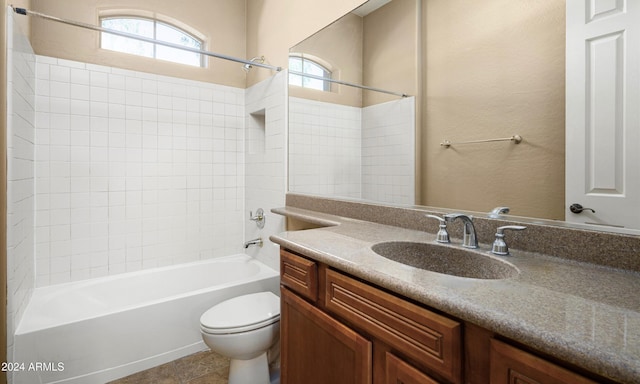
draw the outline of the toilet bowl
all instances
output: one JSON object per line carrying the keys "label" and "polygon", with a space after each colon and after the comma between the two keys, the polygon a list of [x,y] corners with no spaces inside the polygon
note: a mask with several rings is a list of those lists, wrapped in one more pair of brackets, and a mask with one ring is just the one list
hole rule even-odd
{"label": "toilet bowl", "polygon": [[200,319],[201,334],[205,343],[211,350],[229,358],[230,362],[229,384],[270,384],[267,355],[269,348],[278,340],[280,320],[280,298],[271,292],[260,292],[236,297],[217,304],[205,312]]}

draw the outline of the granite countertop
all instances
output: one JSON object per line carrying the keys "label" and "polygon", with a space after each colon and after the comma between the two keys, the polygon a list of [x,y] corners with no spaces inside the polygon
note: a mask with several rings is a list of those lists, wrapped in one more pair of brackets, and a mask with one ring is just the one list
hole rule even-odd
{"label": "granite countertop", "polygon": [[[357,220],[291,207],[272,210],[276,213],[325,227],[296,231],[290,231],[271,236],[271,240],[283,247],[297,252],[463,320],[470,322],[597,374],[625,383],[640,383],[640,273],[572,261],[536,253],[511,249],[511,256],[501,257],[519,269],[517,277],[498,280],[483,280],[446,275],[415,268],[384,258],[371,250],[372,245],[386,241],[435,242],[435,234]],[[480,243],[480,252],[489,252],[490,245]],[[460,239],[452,239],[452,247],[460,247]]]}

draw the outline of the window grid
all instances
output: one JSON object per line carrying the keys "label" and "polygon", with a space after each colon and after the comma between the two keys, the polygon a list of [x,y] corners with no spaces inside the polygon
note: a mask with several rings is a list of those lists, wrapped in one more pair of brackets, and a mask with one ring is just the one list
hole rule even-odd
{"label": "window grid", "polygon": [[[204,42],[192,34],[176,26],[154,19],[135,16],[110,16],[99,19],[102,27],[138,35],[160,41],[184,45],[184,46],[203,50]],[[120,36],[113,35],[103,32],[101,35],[101,48],[158,59],[195,66],[205,67],[205,59],[204,55],[180,50],[176,48],[166,47],[159,44],[140,42],[141,46],[150,45],[151,51],[149,54],[124,45],[124,42],[130,42],[135,40]],[[130,31],[124,23],[127,21],[150,23],[151,30],[151,34],[139,33],[140,25],[132,25],[136,31]],[[173,33],[175,42],[168,38],[158,38],[158,32],[165,28],[165,33],[169,36]],[[113,36],[111,42],[104,44],[110,37],[107,36]],[[194,59],[189,61],[189,55],[194,55]],[[187,60],[184,59],[187,54]],[[163,54],[158,53],[164,51]]]}
{"label": "window grid", "polygon": [[[319,76],[330,79],[332,75],[331,71],[321,64],[308,58],[302,56],[290,55],[289,60],[289,68],[294,71]],[[306,88],[329,92],[331,91],[331,82],[326,80],[321,80],[294,74],[289,75],[290,84]]]}

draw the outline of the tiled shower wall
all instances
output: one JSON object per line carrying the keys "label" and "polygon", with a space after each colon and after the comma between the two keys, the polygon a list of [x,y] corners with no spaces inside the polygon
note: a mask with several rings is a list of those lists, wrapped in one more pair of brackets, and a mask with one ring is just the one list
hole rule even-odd
{"label": "tiled shower wall", "polygon": [[290,116],[289,125],[289,182],[291,190],[295,192],[358,198],[361,197],[361,135],[362,115],[361,108],[291,97],[289,101]]}
{"label": "tiled shower wall", "polygon": [[289,152],[289,183],[293,192],[369,199],[377,201],[411,205],[415,203],[415,185],[414,181],[415,167],[415,102],[413,97],[401,99],[363,108],[352,107],[291,97],[289,104],[290,111],[289,134],[290,139]]}
{"label": "tiled shower wall", "polygon": [[414,205],[415,203],[415,97],[408,97],[363,108],[362,117],[362,198],[379,202]]}
{"label": "tiled shower wall", "polygon": [[250,211],[255,213],[258,208],[263,208],[266,217],[265,226],[261,230],[253,221],[245,220],[245,239],[263,238],[263,247],[249,247],[245,252],[277,270],[279,269],[279,246],[268,240],[271,234],[279,233],[285,230],[285,217],[269,212],[272,208],[285,206],[286,189],[286,167],[287,119],[287,73],[283,71],[251,87],[246,89],[246,115],[245,174],[246,178],[245,187],[246,215]]}
{"label": "tiled shower wall", "polygon": [[[35,91],[36,83],[35,76],[36,58],[27,38],[13,20],[13,12],[7,12],[7,94],[7,223],[7,337],[8,357],[13,358],[13,334],[27,305],[34,286],[35,267],[33,255],[34,247],[34,155]],[[13,373],[9,372],[9,380]]]}
{"label": "tiled shower wall", "polygon": [[238,253],[242,251],[244,220],[244,89],[240,89],[46,57],[37,56],[36,121],[36,265],[38,286],[78,280]]}

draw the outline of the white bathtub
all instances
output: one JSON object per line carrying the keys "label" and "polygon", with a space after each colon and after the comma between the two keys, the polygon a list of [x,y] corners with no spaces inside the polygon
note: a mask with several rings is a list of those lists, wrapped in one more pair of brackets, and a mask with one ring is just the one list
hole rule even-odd
{"label": "white bathtub", "polygon": [[210,307],[224,300],[238,295],[268,290],[278,294],[279,273],[246,255],[235,255],[215,259],[41,288],[36,289],[16,332],[14,344],[16,363],[24,363],[24,369],[14,375],[14,384],[53,383],[103,383],[206,349],[200,335],[199,318]]}

